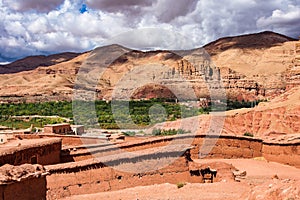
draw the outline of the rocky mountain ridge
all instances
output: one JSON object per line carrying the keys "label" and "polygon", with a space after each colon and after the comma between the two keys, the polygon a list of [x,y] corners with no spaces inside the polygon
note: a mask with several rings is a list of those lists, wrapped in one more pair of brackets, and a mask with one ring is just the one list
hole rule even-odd
{"label": "rocky mountain ridge", "polygon": [[[75,86],[79,86],[95,93],[98,99],[111,99],[113,92],[117,90],[120,98],[124,98],[131,94],[130,98],[146,98],[184,96],[189,96],[186,91],[192,91],[190,95],[199,98],[209,98],[211,94],[228,98],[232,100],[242,100],[271,99],[299,85],[300,75],[299,59],[300,43],[291,38],[271,32],[265,32],[256,34],[223,38],[204,46],[204,49],[196,49],[185,51],[153,51],[145,52],[129,49],[118,45],[114,45],[98,48],[93,51],[80,54],[66,53],[46,57],[40,56],[26,58],[4,66],[0,66],[0,101],[6,102],[72,100]],[[85,69],[90,73],[85,75],[81,83],[78,79]],[[136,85],[131,84],[135,81],[140,83]],[[222,94],[224,89],[227,95]]]}

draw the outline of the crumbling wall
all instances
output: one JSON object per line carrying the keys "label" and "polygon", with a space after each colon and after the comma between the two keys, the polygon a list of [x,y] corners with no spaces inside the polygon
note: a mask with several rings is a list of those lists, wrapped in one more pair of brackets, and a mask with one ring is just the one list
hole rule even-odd
{"label": "crumbling wall", "polygon": [[0,200],[46,200],[46,179],[45,175],[47,174],[45,170],[42,166],[38,165],[33,165],[25,164],[27,165],[16,166],[6,165],[0,168]]}
{"label": "crumbling wall", "polygon": [[58,138],[62,139],[62,146],[79,146],[85,144],[96,144],[102,141],[101,139],[97,138],[89,137],[85,137],[69,135],[50,134],[19,134],[18,137],[25,139],[29,139],[46,138]]}
{"label": "crumbling wall", "polygon": [[4,185],[0,185],[0,200],[46,200],[46,177],[43,176],[43,177],[27,179],[28,180],[23,180],[20,182],[16,182],[12,184]]}
{"label": "crumbling wall", "polygon": [[[86,150],[80,149],[69,149],[69,154],[65,154],[63,160],[72,160],[79,161],[91,158],[91,156],[100,157],[114,154],[120,151],[121,149],[127,151],[131,152],[153,148],[165,146],[169,145],[172,143],[182,143],[181,140],[188,140],[194,148],[191,151],[191,155],[193,159],[198,159],[203,156],[207,158],[248,158],[259,157],[262,155],[261,151],[262,147],[262,140],[258,139],[245,137],[225,136],[213,136],[207,137],[204,135],[186,135],[182,136],[173,136],[156,138],[152,138],[145,140],[141,141],[129,142],[117,145],[109,145],[105,146],[99,145],[99,147],[92,147],[87,146]],[[204,149],[209,149],[208,154],[204,154]]]}
{"label": "crumbling wall", "polygon": [[298,168],[300,168],[300,143],[293,143],[287,144],[281,143],[270,143],[264,142],[263,145],[262,152],[262,156],[266,158],[269,161],[271,161],[289,165],[294,166]]}
{"label": "crumbling wall", "polygon": [[249,158],[260,157],[262,154],[262,140],[253,138],[240,137],[228,136],[220,136],[219,138],[216,136],[210,136],[212,137],[204,138],[196,137],[193,143],[194,149],[191,150],[192,159],[207,158],[224,158],[228,159],[233,158]]}
{"label": "crumbling wall", "polygon": [[117,153],[121,150],[132,152],[159,147],[166,146],[175,140],[179,140],[194,137],[191,141],[191,146],[195,147],[191,151],[191,155],[192,159],[207,158],[246,158],[265,157],[267,160],[299,167],[300,143],[267,143],[260,139],[248,137],[226,136],[228,135],[214,136],[198,135],[194,136],[184,135],[182,136],[173,136],[156,138],[152,138],[141,141],[129,142],[117,145],[111,145],[95,147],[91,148],[87,147],[84,151],[84,147],[74,150],[70,148],[69,153],[65,155],[65,160],[81,161],[95,157],[99,157],[111,155]]}
{"label": "crumbling wall", "polygon": [[[54,199],[72,195],[87,194],[106,191],[123,189],[129,187],[142,186],[156,184],[166,183],[166,182],[174,184],[187,181],[194,182],[188,178],[190,177],[187,163],[185,162],[184,158],[180,158],[166,168],[160,170],[144,173],[129,173],[118,171],[111,167],[103,166],[96,166],[85,169],[82,167],[76,167],[71,170],[63,170],[59,173],[51,172],[51,175],[47,177],[48,197],[52,197]],[[198,176],[196,182],[201,182],[202,178]]]}
{"label": "crumbling wall", "polygon": [[13,147],[12,151],[2,152],[0,155],[0,166],[5,164],[18,165],[28,163],[45,165],[54,164],[60,163],[61,143],[61,139],[52,139],[48,141],[41,141],[34,144],[17,147]]}
{"label": "crumbling wall", "polygon": [[199,183],[203,180],[201,176],[192,176],[190,172],[190,163],[194,162],[190,158],[190,147],[184,147],[184,145],[173,145],[168,148],[145,150],[139,151],[133,154],[131,153],[121,153],[103,157],[97,160],[93,159],[71,163],[48,166],[45,168],[51,173],[47,178],[48,199],[54,199],[74,195],[93,193],[113,190],[117,190],[131,187],[165,183],[170,183],[175,184],[181,182]]}
{"label": "crumbling wall", "polygon": [[[63,144],[70,144],[66,146],[74,146],[79,145],[83,148],[80,150],[71,148],[69,154],[65,154],[62,159],[63,162],[74,161],[80,161],[97,157],[112,155],[118,152],[120,149],[132,152],[157,147],[166,146],[176,139],[180,140],[181,139],[194,137],[191,145],[195,147],[191,151],[191,155],[193,159],[197,159],[204,155],[207,158],[244,158],[265,157],[267,160],[295,166],[300,168],[299,160],[300,144],[298,143],[268,143],[260,139],[247,137],[223,135],[219,136],[212,136],[208,137],[205,135],[197,135],[195,136],[183,135],[181,136],[173,136],[154,138],[146,139],[148,140],[127,142],[116,146],[110,145],[99,144],[99,140],[95,138],[83,138],[70,136],[62,136]],[[207,155],[199,154],[200,149],[204,147],[212,150]],[[98,142],[99,148],[89,148],[88,151],[89,144],[97,144]],[[42,138],[46,136],[38,136]],[[205,145],[203,146],[204,142],[205,140]]]}

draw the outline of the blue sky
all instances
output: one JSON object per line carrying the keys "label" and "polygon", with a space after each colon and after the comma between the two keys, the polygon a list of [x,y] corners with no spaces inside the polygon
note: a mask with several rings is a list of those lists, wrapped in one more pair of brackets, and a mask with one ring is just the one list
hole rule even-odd
{"label": "blue sky", "polygon": [[[93,49],[93,48],[117,41],[131,47],[142,49],[146,47],[168,49],[181,49],[189,47],[199,47],[220,37],[271,30],[296,38],[300,35],[300,0],[221,0],[124,0],[16,0],[0,0],[0,62],[10,61],[30,55],[47,54],[67,51],[80,52]],[[178,39],[178,35],[186,40]]]}

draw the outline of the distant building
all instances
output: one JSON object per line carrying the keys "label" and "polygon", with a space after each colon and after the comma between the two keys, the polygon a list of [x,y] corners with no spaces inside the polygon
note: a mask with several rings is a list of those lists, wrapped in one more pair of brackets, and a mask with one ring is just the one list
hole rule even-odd
{"label": "distant building", "polygon": [[84,134],[84,126],[82,125],[71,125],[71,128],[75,135],[80,135]]}
{"label": "distant building", "polygon": [[66,123],[61,123],[63,124],[57,124],[45,125],[44,128],[44,133],[55,134],[60,134],[64,135],[69,134],[74,134],[71,128],[70,124]]}
{"label": "distant building", "polygon": [[8,142],[8,139],[6,134],[0,134],[0,144],[4,144]]}

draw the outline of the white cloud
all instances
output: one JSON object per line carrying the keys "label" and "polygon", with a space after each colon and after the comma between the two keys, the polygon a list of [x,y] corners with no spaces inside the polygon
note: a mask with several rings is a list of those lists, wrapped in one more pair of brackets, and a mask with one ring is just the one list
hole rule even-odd
{"label": "white cloud", "polygon": [[153,49],[171,49],[175,50],[180,49],[189,49],[193,48],[193,44],[190,39],[182,35],[174,30],[169,30],[166,28],[159,27],[161,28],[144,28],[132,30],[113,37],[107,41],[107,44],[118,44],[129,47],[129,48],[138,49],[148,50]]}
{"label": "white cloud", "polygon": [[300,35],[300,29],[299,31],[300,23],[300,6],[289,5],[286,10],[283,10],[277,9],[273,11],[271,16],[266,16],[259,18],[257,22],[257,26],[260,28],[266,28],[278,30],[285,32],[291,35],[296,36],[296,34]]}
{"label": "white cloud", "polygon": [[78,11],[82,5],[83,0],[51,0],[47,1],[37,0],[0,0],[0,49],[0,62],[18,58],[28,55],[50,53],[66,51],[85,51],[104,44],[110,41],[115,41],[136,48],[151,48],[178,49],[187,46],[198,47],[217,38],[232,35],[262,31],[266,29],[296,37],[300,34],[300,25],[300,0],[267,0],[263,1],[253,0],[225,0],[221,2],[216,0],[152,0],[85,0],[88,12],[82,14]]}

